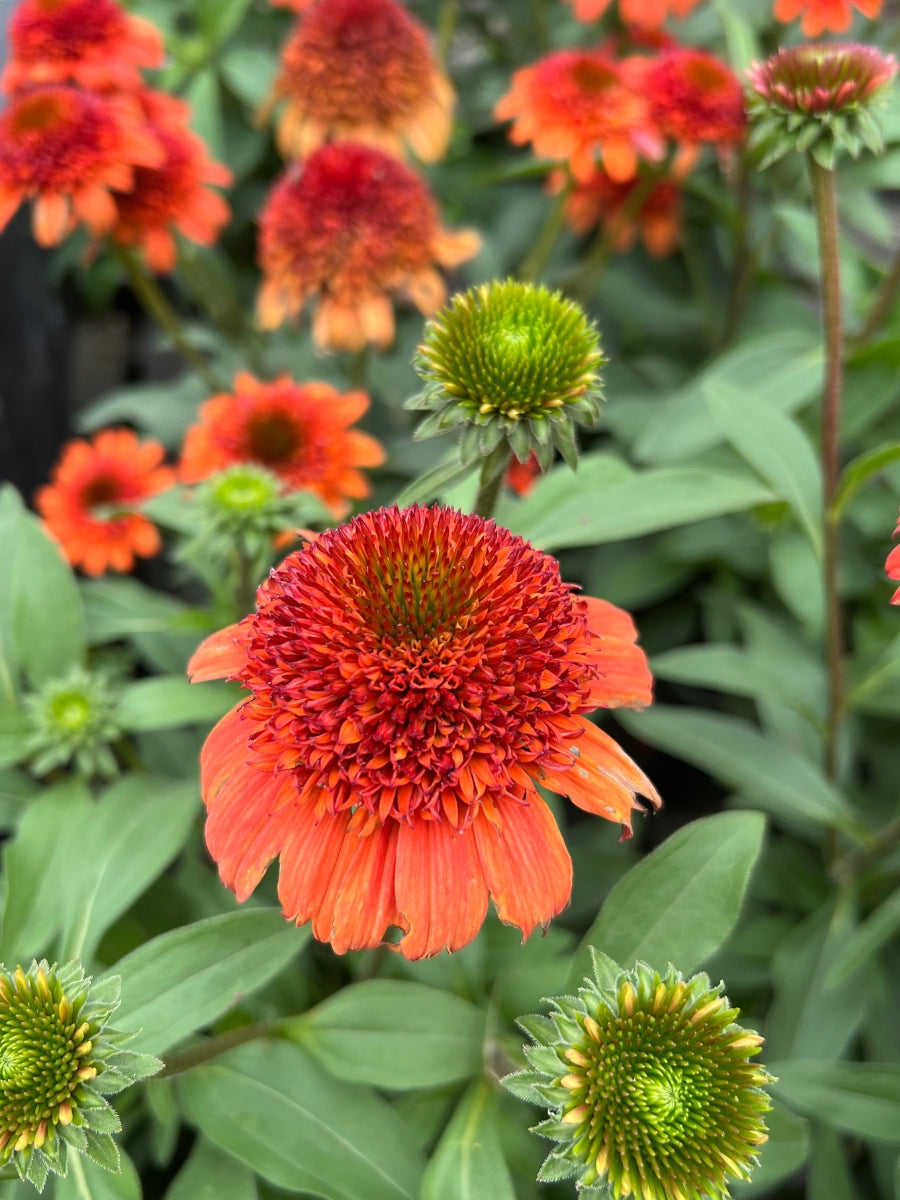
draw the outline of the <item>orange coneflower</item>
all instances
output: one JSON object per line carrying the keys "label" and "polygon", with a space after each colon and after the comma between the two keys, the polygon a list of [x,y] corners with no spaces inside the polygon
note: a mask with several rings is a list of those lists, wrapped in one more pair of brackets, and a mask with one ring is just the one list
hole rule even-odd
{"label": "orange coneflower", "polygon": [[113,0],[22,0],[13,14],[9,28],[11,60],[4,71],[0,84],[8,93],[30,83],[71,81],[92,89],[133,89],[141,86],[140,68],[161,66],[165,47],[160,33],[150,22],[126,12]]}
{"label": "orange coneflower", "polygon": [[438,507],[374,510],[323,534],[287,558],[257,591],[257,612],[203,642],[188,666],[193,680],[234,677],[251,693],[212,730],[201,755],[202,791],[209,812],[205,839],[223,880],[242,901],[253,891],[273,858],[280,856],[279,896],[286,916],[300,924],[311,919],[313,934],[340,952],[380,945],[391,925],[403,930],[400,952],[412,959],[461,948],[476,936],[492,897],[501,919],[529,933],[565,908],[571,892],[571,862],[562,836],[536,784],[567,796],[584,810],[619,823],[628,838],[637,792],[660,804],[653,786],[613,740],[584,717],[597,706],[642,706],[651,700],[651,677],[630,616],[603,601],[578,597],[561,581],[557,562],[491,521]]}
{"label": "orange coneflower", "polygon": [[679,47],[666,50],[646,70],[644,81],[652,118],[662,134],[678,143],[680,147],[675,166],[676,174],[685,176],[697,160],[700,143],[709,142],[724,150],[740,143],[744,136],[746,121],[743,87],[737,77],[726,64],[711,54],[691,48]]}
{"label": "orange coneflower", "polygon": [[[658,28],[670,15],[680,18],[686,17],[700,0],[619,0],[619,13],[625,23],[643,28]],[[579,20],[588,21],[598,19],[610,5],[611,0],[567,0],[573,7],[575,15]]]}
{"label": "orange coneflower", "polygon": [[135,166],[157,166],[163,159],[163,149],[143,125],[140,110],[130,98],[98,95],[65,85],[42,85],[16,96],[0,116],[0,231],[4,228],[22,202],[34,197],[33,226],[36,241],[43,246],[58,244],[81,219],[96,236],[107,232],[116,221],[116,207],[111,190],[128,191],[133,184]]}
{"label": "orange coneflower", "polygon": [[273,99],[285,98],[288,102],[278,126],[278,144],[285,157],[304,158],[327,139],[360,141],[399,156],[407,145],[424,161],[435,161],[444,153],[450,136],[455,95],[449,80],[432,57],[427,33],[396,0],[318,0],[306,8],[294,34],[282,50],[281,69],[274,87]]}
{"label": "orange coneflower", "polygon": [[848,30],[852,22],[854,8],[870,19],[876,19],[881,12],[882,0],[776,0],[774,15],[779,22],[789,23],[802,15],[802,32],[807,37],[816,37],[825,32],[842,32]]}
{"label": "orange coneflower", "polygon": [[[900,545],[896,545],[890,552],[885,563],[885,571],[889,579],[895,581],[900,581]],[[890,602],[892,604],[900,604],[900,588],[897,588],[892,595]],[[900,536],[900,520],[899,518],[893,532],[894,537]]]}
{"label": "orange coneflower", "polygon": [[371,493],[368,482],[358,468],[379,466],[386,459],[380,443],[367,434],[349,428],[369,407],[369,398],[362,390],[341,394],[328,383],[314,382],[298,385],[287,374],[270,383],[263,383],[244,371],[235,377],[235,393],[214,396],[200,408],[200,422],[187,430],[180,466],[181,479],[190,483],[208,478],[210,474],[237,463],[252,462],[268,468],[291,490],[308,490],[319,496],[338,518],[349,512],[349,499],[363,499]]}
{"label": "orange coneflower", "polygon": [[320,148],[304,164],[291,167],[272,192],[260,217],[259,258],[264,277],[258,304],[260,324],[273,329],[287,317],[298,316],[309,298],[319,297],[313,323],[313,339],[324,348],[358,350],[369,341],[383,348],[393,341],[394,323],[390,294],[405,294],[428,316],[443,304],[447,290],[435,264],[454,266],[476,253],[480,239],[471,231],[448,232],[441,227],[437,206],[426,185],[407,166],[375,149],[351,143],[331,143]]}
{"label": "orange coneflower", "polygon": [[[682,214],[682,193],[676,183],[667,179],[654,180],[650,185],[641,175],[626,182],[617,182],[600,170],[589,179],[575,184],[566,200],[565,213],[568,224],[576,233],[584,233],[599,224],[610,230],[612,243],[617,252],[630,249],[639,234],[649,254],[662,258],[675,249],[680,235]],[[565,177],[555,172],[550,181],[552,189],[558,193],[565,185]]]}
{"label": "orange coneflower", "polygon": [[536,454],[532,451],[524,463],[513,456],[504,476],[504,484],[519,497],[525,497],[532,492],[537,481],[542,476],[542,470]]}
{"label": "orange coneflower", "polygon": [[593,50],[562,50],[515,72],[509,92],[495,106],[495,117],[514,120],[508,137],[516,144],[531,142],[536,155],[567,161],[576,179],[588,179],[595,171],[597,154],[601,155],[604,168],[614,179],[627,180],[636,174],[639,156],[658,160],[663,154],[662,142],[651,120],[647,102],[638,83],[638,72],[644,69],[637,59],[615,60],[604,48]]}
{"label": "orange coneflower", "polygon": [[151,269],[163,273],[171,271],[176,264],[177,250],[172,230],[176,229],[189,239],[203,245],[211,245],[230,216],[229,207],[219,194],[205,185],[209,184],[228,185],[233,177],[228,169],[210,158],[205,143],[188,128],[190,110],[186,104],[162,92],[145,89],[138,96],[150,133],[162,148],[164,159],[156,166],[136,167],[130,192],[116,195],[117,219],[110,233],[113,240],[124,245],[141,247]]}
{"label": "orange coneflower", "polygon": [[161,541],[157,529],[146,517],[134,511],[145,499],[175,484],[175,471],[161,465],[165,451],[157,441],[140,441],[131,430],[123,429],[102,431],[90,441],[79,439],[68,442],[51,476],[51,483],[38,490],[34,502],[50,533],[58,539],[69,562],[96,577],[109,569],[125,572],[132,568],[134,557],[149,557],[159,552]]}

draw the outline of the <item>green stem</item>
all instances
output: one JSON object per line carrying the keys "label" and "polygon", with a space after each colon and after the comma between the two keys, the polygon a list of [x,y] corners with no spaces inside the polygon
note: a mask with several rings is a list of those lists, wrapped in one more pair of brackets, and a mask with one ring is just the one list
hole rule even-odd
{"label": "green stem", "polygon": [[848,880],[858,875],[865,869],[894,850],[900,843],[900,815],[885,825],[869,844],[843,856],[832,864],[831,873],[838,880]]}
{"label": "green stem", "polygon": [[438,18],[436,45],[436,57],[441,64],[445,65],[455,29],[459,12],[459,0],[443,0]]}
{"label": "green stem", "polygon": [[526,256],[517,272],[518,278],[526,282],[532,282],[540,276],[546,267],[564,225],[565,206],[571,191],[571,180],[567,180],[565,186],[555,197],[549,210],[544,224],[532,249]]}
{"label": "green stem", "polygon": [[821,423],[821,441],[824,533],[823,574],[826,627],[825,642],[827,673],[827,711],[824,742],[824,767],[829,778],[834,779],[837,773],[837,749],[844,703],[843,688],[844,655],[841,604],[838,589],[839,521],[832,513],[832,503],[838,487],[840,464],[839,427],[843,377],[843,350],[840,267],[835,175],[807,155],[818,232],[825,352],[825,373]]}
{"label": "green stem", "polygon": [[79,1153],[72,1151],[67,1156],[68,1169],[71,1170],[72,1174],[80,1200],[94,1200],[85,1176],[82,1162]]}
{"label": "green stem", "polygon": [[547,33],[547,25],[544,11],[543,0],[531,0],[532,14],[534,30],[534,44],[539,54],[545,53],[549,48],[549,41]]}
{"label": "green stem", "polygon": [[110,242],[111,249],[125,270],[131,288],[145,310],[169,336],[180,354],[211,391],[222,391],[222,385],[203,357],[191,344],[186,336],[180,319],[170,304],[155,278],[145,272],[136,254],[129,249]]}
{"label": "green stem", "polygon": [[643,176],[626,199],[616,217],[602,226],[569,290],[574,298],[584,305],[592,298],[604,270],[615,249],[620,234],[636,216],[652,191],[657,181],[656,174],[649,172]]}
{"label": "green stem", "polygon": [[503,479],[512,456],[506,441],[501,441],[494,451],[483,460],[478,491],[473,510],[474,514],[487,518],[493,516]]}
{"label": "green stem", "polygon": [[228,1051],[253,1040],[278,1036],[280,1029],[280,1021],[260,1021],[215,1035],[192,1047],[168,1057],[164,1067],[154,1078],[159,1079],[177,1075],[212,1060]]}
{"label": "green stem", "polygon": [[888,272],[881,281],[872,304],[860,330],[849,339],[854,346],[863,346],[870,340],[890,314],[900,293],[900,250],[899,248]]}

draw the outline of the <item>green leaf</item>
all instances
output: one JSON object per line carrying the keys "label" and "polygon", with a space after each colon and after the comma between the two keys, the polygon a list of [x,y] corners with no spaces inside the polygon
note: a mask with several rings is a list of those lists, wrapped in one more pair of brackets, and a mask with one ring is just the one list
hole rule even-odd
{"label": "green leaf", "polygon": [[790,505],[820,556],[822,549],[822,478],[817,458],[806,435],[791,418],[757,393],[749,403],[747,393],[722,382],[707,384],[703,390],[708,407],[719,427],[732,445],[772,488],[776,495]]}
{"label": "green leaf", "polygon": [[751,655],[738,646],[725,644],[685,645],[651,658],[651,669],[655,677],[693,685],[729,694],[756,697],[771,687],[771,681],[764,672],[759,671]]}
{"label": "green leaf", "polygon": [[846,465],[841,474],[838,488],[831,505],[831,512],[835,519],[840,519],[847,505],[862,485],[874,475],[900,458],[900,440],[881,445],[857,456]]}
{"label": "green leaf", "polygon": [[446,489],[460,483],[474,472],[476,463],[461,463],[456,455],[450,460],[439,464],[411,481],[396,496],[394,503],[402,507],[415,503],[424,503],[432,500]]}
{"label": "green leaf", "polygon": [[13,630],[20,664],[33,685],[65,675],[69,668],[84,661],[86,647],[84,615],[74,574],[63,558],[61,550],[48,536],[36,518],[24,514],[21,519],[18,541],[13,563],[4,562],[4,571],[11,571],[14,581],[13,606]]}
{"label": "green leaf", "polygon": [[548,550],[619,541],[772,502],[772,491],[747,475],[695,467],[666,467],[643,472],[601,483],[584,480],[581,467],[577,476],[572,476],[565,494],[545,499],[544,484],[539,485],[528,499],[515,505],[509,503],[498,506],[498,521],[541,548]]}
{"label": "green leaf", "polygon": [[207,145],[213,158],[220,162],[226,160],[225,141],[220,89],[217,76],[212,67],[198,70],[191,80],[186,91],[186,97],[191,107],[191,126]]}
{"label": "green leaf", "polygon": [[96,1200],[141,1200],[142,1194],[139,1176],[132,1162],[120,1147],[120,1173],[114,1174],[103,1168],[86,1155],[80,1156],[80,1162],[87,1188],[87,1193],[82,1187],[78,1178],[78,1170],[70,1165],[67,1176],[56,1180],[55,1200]]}
{"label": "green leaf", "polygon": [[235,95],[249,107],[254,110],[260,107],[269,95],[272,83],[278,68],[277,57],[269,50],[261,46],[235,44],[229,48],[220,60],[220,71],[223,80]]}
{"label": "green leaf", "polygon": [[825,987],[832,988],[844,981],[873,959],[885,945],[892,941],[900,926],[900,888],[882,904],[856,929],[832,964],[825,981]]}
{"label": "green leaf", "polygon": [[90,958],[104,932],[148,888],[181,849],[200,807],[197,783],[179,783],[132,773],[108,787],[91,810],[89,822],[79,838],[79,857],[87,866],[79,887],[66,896],[62,959]]}
{"label": "green leaf", "polygon": [[16,703],[19,663],[14,626],[15,610],[15,573],[13,569],[17,554],[22,525],[23,505],[18,492],[10,484],[2,484],[0,488],[0,560],[5,565],[0,574],[0,700],[5,704]]}
{"label": "green leaf", "polygon": [[229,1154],[224,1153],[201,1136],[196,1141],[189,1158],[165,1193],[165,1200],[257,1200],[257,1190],[253,1172]]}
{"label": "green leaf", "polygon": [[622,711],[616,717],[630,732],[711,774],[732,788],[740,790],[775,816],[788,816],[857,832],[857,827],[848,804],[815,765],[800,753],[765,736],[746,721],[724,714],[657,705],[641,715]]}
{"label": "green leaf", "polygon": [[179,1088],[192,1121],[208,1139],[279,1187],[333,1200],[417,1200],[422,1163],[410,1130],[390,1105],[367,1088],[346,1084],[328,1075],[301,1047],[284,1041],[245,1045],[210,1064],[193,1070],[181,1078]]}
{"label": "green leaf", "polygon": [[812,1147],[807,1188],[807,1200],[860,1200],[839,1135],[825,1126],[814,1124],[812,1130]]}
{"label": "green leaf", "polygon": [[900,1063],[843,1062],[829,1063],[815,1060],[793,1060],[767,1064],[778,1081],[773,1086],[775,1093],[797,1112],[817,1119],[833,1127],[856,1135],[866,1140],[900,1143]]}
{"label": "green leaf", "polygon": [[160,1055],[188,1035],[210,1023],[233,1006],[244,995],[254,992],[272,978],[299,952],[309,938],[309,929],[299,930],[286,922],[278,909],[248,909],[203,920],[155,937],[119,961],[108,973],[122,975],[122,1003],[116,1014],[116,1026],[124,1031],[142,1030],[132,1044],[134,1049]]}
{"label": "green leaf", "polygon": [[471,1085],[460,1101],[426,1168],[420,1200],[515,1200],[515,1192],[500,1142],[498,1126],[498,1096],[486,1080],[481,1080]]}
{"label": "green leaf", "polygon": [[32,727],[23,710],[13,705],[1,705],[0,710],[0,768],[8,767],[24,761],[30,754],[26,742]]}
{"label": "green leaf", "polygon": [[158,676],[131,683],[124,689],[115,712],[116,723],[125,730],[135,732],[162,729],[189,724],[206,724],[218,721],[240,698],[237,686],[224,683],[193,685],[184,676]]}
{"label": "green leaf", "polygon": [[189,611],[185,605],[173,597],[151,589],[131,578],[108,578],[82,583],[81,588],[87,624],[88,641],[91,646],[137,635],[171,632],[175,621]]}
{"label": "green leaf", "polygon": [[[478,1074],[482,1071],[485,1012],[459,997],[423,984],[390,980],[370,980],[341,989],[302,1017],[288,1023],[285,1031],[302,1043],[324,1067],[337,1077],[390,1089],[435,1087]],[[402,1022],[398,1022],[397,1013],[403,1013]]]}
{"label": "green leaf", "polygon": [[569,979],[570,987],[591,972],[590,947],[594,947],[627,968],[639,959],[664,972],[669,962],[687,975],[721,946],[738,919],[749,876],[759,854],[765,823],[760,813],[732,812],[708,817],[686,825],[628,871],[612,889],[576,953]]}
{"label": "green leaf", "polygon": [[212,48],[224,41],[240,26],[253,0],[194,0],[194,15],[198,26],[204,38]]}
{"label": "green leaf", "polygon": [[15,839],[4,847],[5,902],[0,937],[0,962],[14,965],[45,953],[63,925],[72,888],[92,866],[72,850],[79,845],[79,833],[88,828],[93,812],[93,802],[84,784],[76,780],[67,780],[42,793],[30,802],[24,813]]}

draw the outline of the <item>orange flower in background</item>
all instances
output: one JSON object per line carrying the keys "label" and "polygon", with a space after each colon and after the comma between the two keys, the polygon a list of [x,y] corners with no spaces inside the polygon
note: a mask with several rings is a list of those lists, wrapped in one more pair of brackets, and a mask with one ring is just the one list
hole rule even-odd
{"label": "orange flower in background", "polygon": [[367,434],[348,428],[369,409],[369,397],[361,390],[342,394],[326,382],[294,383],[287,374],[271,383],[262,383],[244,371],[235,377],[235,393],[214,396],[200,408],[200,422],[187,430],[179,471],[184,482],[197,482],[234,463],[254,462],[274,472],[290,490],[308,490],[319,496],[338,518],[349,512],[349,499],[363,499],[371,493],[368,482],[357,468],[379,466],[386,458],[380,443]]}
{"label": "orange flower in background", "polygon": [[30,83],[61,82],[71,81],[90,89],[135,89],[142,85],[140,68],[162,66],[164,51],[162,35],[150,22],[128,13],[112,0],[22,0],[14,11],[9,26],[10,61],[3,73],[0,85],[7,93]]}
{"label": "orange flower in background", "polygon": [[160,551],[161,539],[155,526],[144,516],[133,511],[143,501],[175,484],[175,471],[161,465],[166,451],[157,441],[140,441],[131,430],[105,430],[89,441],[79,439],[68,442],[52,474],[50,483],[37,491],[35,502],[49,532],[58,540],[68,561],[94,577],[111,569],[123,572],[131,570],[135,557],[151,557]]}
{"label": "orange flower in background", "polygon": [[801,29],[805,37],[815,37],[825,32],[843,32],[850,28],[854,9],[873,20],[881,14],[882,0],[777,0],[774,9],[774,16],[779,22],[788,23],[802,16]]}
{"label": "orange flower in background", "polygon": [[130,98],[97,95],[64,85],[43,85],[16,96],[0,115],[0,231],[4,228],[22,202],[34,197],[33,222],[34,236],[41,246],[57,245],[79,221],[84,221],[96,236],[107,232],[116,222],[116,206],[110,190],[129,191],[134,181],[134,167],[159,165],[164,155],[161,146],[142,125],[140,110]]}
{"label": "orange flower in background", "polygon": [[650,702],[652,681],[630,616],[603,601],[579,598],[561,581],[557,561],[490,521],[443,508],[374,510],[322,535],[286,559],[257,591],[257,612],[203,642],[188,667],[194,681],[225,677],[239,679],[251,694],[215,726],[200,755],[207,844],[224,881],[242,901],[254,890],[274,857],[280,856],[279,896],[286,916],[299,924],[311,920],[313,935],[341,952],[380,945],[391,925],[404,931],[398,950],[411,960],[459,948],[475,938],[492,897],[501,919],[528,934],[565,908],[571,894],[571,862],[559,829],[535,785],[539,782],[595,815],[620,823],[627,838],[638,792],[658,807],[659,797],[641,770],[584,715],[598,706],[642,706]]}
{"label": "orange flower in background", "polygon": [[230,216],[230,209],[220,195],[206,184],[228,185],[232,178],[230,170],[210,159],[205,143],[188,128],[190,110],[186,104],[162,92],[145,89],[138,95],[148,129],[162,150],[164,157],[157,166],[136,167],[131,191],[116,195],[117,219],[111,231],[113,240],[123,245],[141,247],[151,270],[164,273],[174,270],[178,250],[172,231],[177,229],[190,240],[203,245],[212,245]]}
{"label": "orange flower in background", "polygon": [[533,450],[524,464],[514,457],[504,476],[504,481],[507,487],[520,497],[524,497],[531,493],[538,479],[542,474],[540,464]]}
{"label": "orange flower in background", "polygon": [[[888,578],[894,581],[900,581],[900,544],[892,549],[887,558],[885,565],[885,570]],[[890,604],[900,604],[900,588],[897,588],[891,598]],[[893,535],[896,538],[900,533],[900,518],[894,528]]]}
{"label": "orange flower in background", "polygon": [[[699,0],[619,0],[619,11],[621,18],[625,23],[645,28],[657,28],[670,16],[684,19],[696,6]],[[583,21],[591,21],[599,18],[610,5],[611,0],[567,0],[572,6],[576,17]]]}
{"label": "orange flower in background", "polygon": [[307,7],[294,34],[282,49],[281,66],[272,97],[289,101],[278,125],[278,146],[286,158],[304,158],[328,139],[357,141],[401,157],[408,145],[422,161],[431,162],[442,157],[450,137],[455,96],[449,80],[432,57],[427,33],[396,0],[322,0]]}
{"label": "orange flower in background", "polygon": [[[613,232],[613,246],[620,252],[630,249],[639,235],[648,252],[655,257],[662,257],[672,252],[678,244],[682,219],[682,193],[676,183],[670,180],[655,181],[648,187],[647,180],[639,176],[624,183],[615,181],[599,170],[588,181],[576,183],[566,201],[565,213],[568,224],[576,233],[583,233],[598,225],[606,226]],[[550,177],[551,189],[559,193],[565,185],[565,176],[557,172]]]}
{"label": "orange flower in background", "polygon": [[562,50],[514,73],[510,90],[495,106],[494,115],[499,120],[514,120],[508,136],[518,146],[530,142],[536,155],[568,162],[576,179],[587,180],[595,170],[597,154],[601,155],[604,168],[614,179],[627,180],[636,174],[639,156],[658,160],[664,149],[658,133],[651,122],[647,102],[639,86],[638,73],[644,69],[637,59],[616,60],[603,50]]}
{"label": "orange flower in background", "polygon": [[260,217],[259,260],[264,277],[258,300],[259,321],[263,328],[276,328],[285,318],[298,316],[309,299],[318,297],[312,330],[315,343],[328,349],[358,350],[369,341],[382,348],[391,344],[395,332],[390,295],[407,295],[425,316],[434,313],[444,302],[447,290],[435,264],[452,267],[475,255],[481,240],[469,230],[450,233],[441,227],[437,205],[425,183],[403,164],[377,150],[352,143],[331,143],[320,148],[303,164],[292,167],[274,188]]}
{"label": "orange flower in background", "polygon": [[666,51],[647,68],[644,80],[653,120],[663,135],[676,141],[681,147],[675,165],[676,173],[683,176],[691,169],[699,153],[699,144],[709,142],[723,148],[735,146],[743,140],[746,123],[744,94],[741,82],[726,64],[711,54],[690,48],[674,48]]}
{"label": "orange flower in background", "polygon": [[292,10],[298,12],[302,11],[315,1],[313,0],[270,0],[273,6],[280,7],[284,7]]}

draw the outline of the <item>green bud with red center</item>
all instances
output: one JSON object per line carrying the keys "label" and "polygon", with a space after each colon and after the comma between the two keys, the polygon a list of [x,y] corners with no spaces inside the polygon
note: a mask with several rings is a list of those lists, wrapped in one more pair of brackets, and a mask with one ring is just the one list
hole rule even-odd
{"label": "green bud with red center", "polygon": [[749,146],[763,148],[762,168],[793,150],[810,153],[821,166],[833,170],[838,152],[844,150],[857,158],[864,146],[877,155],[884,150],[883,136],[873,109],[881,101],[898,68],[894,57],[866,44],[836,43],[805,43],[780,50],[763,63],[753,63],[747,73],[752,87],[747,106],[754,126]]}
{"label": "green bud with red center", "polygon": [[491,456],[504,441],[520,462],[526,462],[533,451],[543,470],[548,469],[557,448],[571,467],[578,465],[574,427],[596,423],[601,399],[600,370],[605,361],[596,328],[579,306],[559,293],[528,283],[510,280],[487,282],[458,295],[428,323],[413,364],[426,383],[421,393],[406,403],[409,408],[431,412],[413,436],[422,439],[456,428],[461,429],[460,455],[464,464]]}
{"label": "green bud with red center", "polygon": [[753,1060],[764,1039],[735,1023],[738,1011],[704,973],[686,979],[672,967],[663,975],[641,962],[627,972],[607,957],[592,951],[595,971],[575,996],[553,998],[550,1016],[527,1016],[518,1023],[533,1040],[524,1050],[531,1069],[507,1077],[503,1083],[520,1098],[549,1109],[550,1116],[533,1130],[556,1142],[538,1177],[541,1182],[574,1178],[579,1192],[596,1200],[726,1200],[729,1178],[747,1179],[766,1136],[763,1114],[772,1106],[762,1088],[773,1079]]}
{"label": "green bud with red center", "polygon": [[105,674],[75,666],[64,677],[48,681],[38,692],[26,698],[24,711],[31,727],[25,744],[31,756],[30,768],[36,775],[44,775],[57,768],[66,767],[87,778],[98,776],[109,778],[117,774],[117,765],[111,747],[122,735],[114,716],[119,693]]}
{"label": "green bud with red center", "polygon": [[65,1176],[70,1153],[85,1153],[104,1168],[119,1171],[119,1153],[112,1136],[122,1128],[118,1116],[104,1098],[159,1070],[160,1060],[122,1048],[131,1035],[108,1030],[107,1022],[119,1003],[120,978],[112,977],[93,985],[77,961],[51,968],[45,960],[11,973],[0,967],[0,1164],[13,1162],[20,1177],[42,1190],[50,1172]]}

